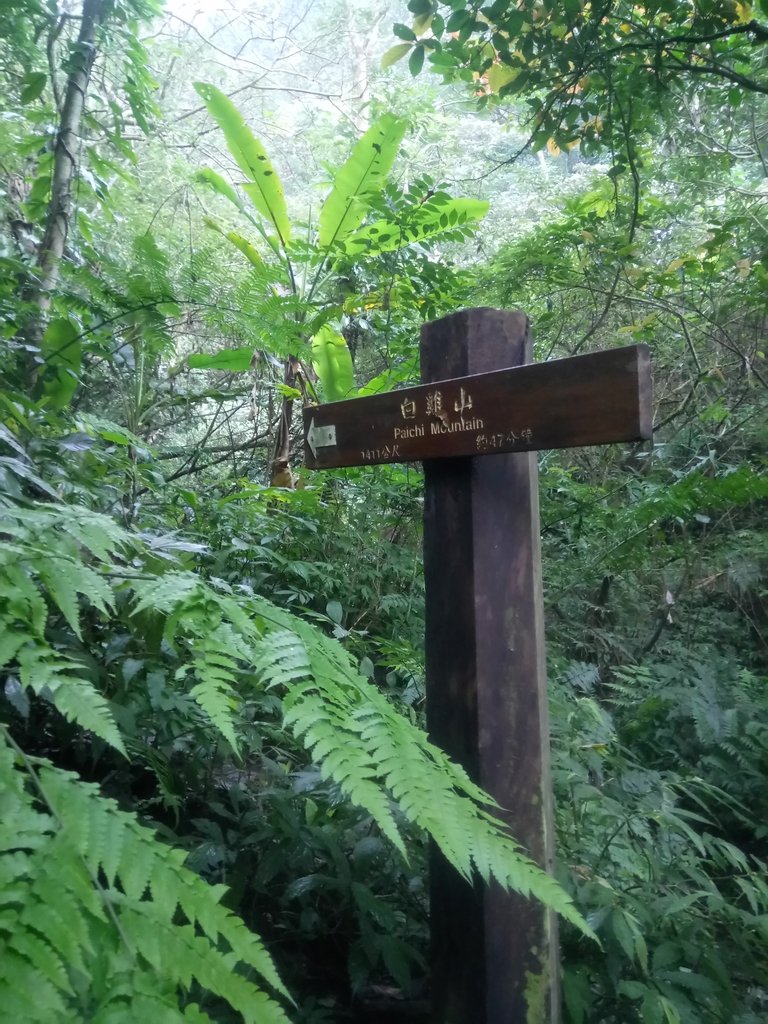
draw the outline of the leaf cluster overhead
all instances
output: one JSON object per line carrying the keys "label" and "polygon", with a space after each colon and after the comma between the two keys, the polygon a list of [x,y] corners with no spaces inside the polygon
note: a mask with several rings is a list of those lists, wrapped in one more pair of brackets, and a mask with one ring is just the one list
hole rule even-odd
{"label": "leaf cluster overhead", "polygon": [[410,0],[411,24],[395,24],[395,34],[406,41],[389,50],[385,64],[408,54],[412,73],[417,74],[425,61],[447,80],[465,80],[481,107],[515,97],[524,99],[528,108],[529,144],[536,150],[548,145],[564,149],[579,145],[588,153],[604,148],[626,151],[633,128],[670,111],[679,92],[719,89],[735,103],[743,91],[768,94],[768,71],[764,48],[768,40],[768,4],[761,0],[756,8],[736,0],[702,0],[696,3],[665,0],[633,4],[622,0],[565,0],[497,0],[493,4]]}

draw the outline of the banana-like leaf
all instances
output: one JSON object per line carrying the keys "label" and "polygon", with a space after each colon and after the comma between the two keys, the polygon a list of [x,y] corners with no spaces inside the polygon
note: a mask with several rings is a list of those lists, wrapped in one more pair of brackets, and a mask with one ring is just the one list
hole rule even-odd
{"label": "banana-like leaf", "polygon": [[481,200],[459,198],[445,201],[438,206],[425,205],[411,215],[407,224],[399,225],[387,220],[378,221],[359,230],[347,237],[344,244],[347,252],[352,255],[373,254],[395,250],[415,242],[424,240],[468,223],[482,219],[488,211],[489,202]]}
{"label": "banana-like leaf", "polygon": [[200,183],[208,186],[214,191],[228,199],[241,212],[245,212],[243,205],[235,189],[219,174],[211,168],[206,167],[197,171],[194,175],[194,180]]}
{"label": "banana-like leaf", "polygon": [[282,186],[262,144],[256,138],[248,127],[239,111],[227,96],[211,84],[197,82],[194,87],[203,100],[209,112],[223,132],[229,151],[242,171],[250,179],[242,185],[257,210],[273,225],[283,246],[290,240],[290,225]]}
{"label": "banana-like leaf", "polygon": [[263,267],[263,260],[259,252],[248,240],[238,233],[231,230],[227,230],[211,217],[205,215],[204,222],[207,227],[217,232],[230,241],[249,261],[255,267]]}
{"label": "banana-like leaf", "polygon": [[63,409],[69,404],[79,383],[78,375],[80,371],[82,358],[81,331],[73,322],[65,318],[55,318],[49,322],[42,339],[41,349],[45,362],[40,377],[44,396],[47,404],[55,409]]}
{"label": "banana-like leaf", "polygon": [[350,398],[354,390],[354,375],[351,354],[343,336],[326,324],[312,338],[312,356],[313,366],[322,385],[325,399],[330,402]]}
{"label": "banana-like leaf", "polygon": [[251,346],[231,349],[225,349],[211,355],[201,353],[188,355],[187,361],[190,368],[211,369],[227,372],[244,372],[250,369],[254,358],[254,350]]}
{"label": "banana-like leaf", "polygon": [[355,146],[349,158],[336,174],[333,188],[321,209],[318,225],[318,242],[321,247],[326,247],[344,238],[361,224],[366,211],[362,198],[365,194],[379,190],[383,185],[391,169],[407,126],[405,121],[390,114],[385,114],[371,126]]}

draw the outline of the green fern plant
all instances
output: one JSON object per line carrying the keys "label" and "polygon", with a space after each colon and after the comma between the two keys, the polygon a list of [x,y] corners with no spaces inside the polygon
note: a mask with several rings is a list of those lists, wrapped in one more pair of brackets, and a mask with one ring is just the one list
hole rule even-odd
{"label": "green fern plant", "polygon": [[[106,517],[79,507],[7,504],[3,507],[0,530],[7,539],[0,552],[0,668],[15,684],[17,709],[26,690],[49,702],[73,723],[122,753],[135,745],[126,743],[96,678],[86,669],[88,633],[126,607],[137,637],[149,623],[161,623],[163,647],[178,661],[175,681],[197,705],[202,722],[238,754],[241,702],[267,690],[281,699],[284,727],[303,743],[329,781],[371,815],[383,835],[407,857],[401,829],[403,820],[428,831],[452,864],[468,879],[476,875],[544,901],[589,935],[590,930],[559,885],[524,856],[493,813],[493,802],[375,687],[360,675],[340,643],[241,586],[237,592],[221,581],[211,585],[194,573],[172,569],[161,574],[145,571],[152,555],[140,539]],[[42,992],[38,1014],[23,1019],[62,1019],[85,1004],[93,1021],[138,1020],[140,999],[154,1006],[153,1019],[176,1020],[191,983],[229,1002],[246,1020],[281,1021],[285,1013],[263,986],[285,994],[258,939],[218,906],[222,890],[211,890],[183,869],[183,854],[164,845],[94,789],[45,762],[28,759],[6,734],[0,777],[4,794],[4,855],[0,886],[7,968],[0,978],[0,993],[24,1016],[24,992]],[[258,972],[255,984],[233,970],[239,962]],[[75,937],[65,943],[60,922],[75,919]],[[202,1009],[187,1009],[187,1019],[205,1019]],[[86,976],[99,976],[89,989]],[[44,921],[50,903],[50,929]]]}
{"label": "green fern plant", "polygon": [[0,841],[3,853],[0,867],[0,997],[7,1019],[46,1022],[85,1020],[106,1024],[131,1021],[207,1021],[211,1019],[189,994],[192,983],[228,1003],[245,1021],[287,1024],[286,1012],[261,985],[289,998],[263,945],[220,901],[226,888],[208,885],[184,866],[184,853],[156,841],[152,833],[89,785],[41,760],[27,759],[3,728],[0,749]]}

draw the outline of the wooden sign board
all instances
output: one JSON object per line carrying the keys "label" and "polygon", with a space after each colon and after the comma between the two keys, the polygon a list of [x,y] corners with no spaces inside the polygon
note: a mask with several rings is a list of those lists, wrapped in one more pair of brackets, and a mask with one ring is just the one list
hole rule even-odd
{"label": "wooden sign board", "polygon": [[[639,440],[651,438],[651,382],[648,349],[641,345],[533,365],[528,319],[523,313],[473,308],[421,327],[421,386],[395,392],[307,408],[304,412],[306,465],[314,469],[419,460],[425,461],[424,549],[427,724],[429,736],[498,802],[498,815],[531,858],[551,872],[554,856],[538,507],[536,450]],[[430,913],[432,948],[432,1010],[434,1024],[558,1024],[560,1016],[557,926],[554,915],[532,900],[462,879],[435,848],[430,865]]]}
{"label": "wooden sign board", "polygon": [[649,352],[645,344],[446,380],[379,395],[308,407],[304,411],[306,466],[315,469],[516,452],[649,439],[651,435]]}

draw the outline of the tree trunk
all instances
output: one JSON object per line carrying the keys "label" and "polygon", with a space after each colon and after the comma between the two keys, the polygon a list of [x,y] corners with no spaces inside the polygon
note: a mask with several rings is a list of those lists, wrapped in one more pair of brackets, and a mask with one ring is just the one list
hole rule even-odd
{"label": "tree trunk", "polygon": [[[284,395],[282,401],[280,418],[278,422],[277,431],[270,470],[270,486],[294,487],[294,481],[290,463],[290,431],[293,415],[293,399]],[[290,355],[286,361],[284,372],[284,382],[287,387],[295,388],[300,365],[296,356]]]}
{"label": "tree trunk", "polygon": [[72,209],[72,185],[77,171],[80,142],[80,131],[85,100],[96,55],[95,34],[105,17],[107,9],[107,0],[84,0],[79,34],[71,55],[71,69],[67,82],[60,123],[56,139],[51,185],[51,195],[43,240],[39,250],[35,269],[31,275],[23,297],[35,307],[24,329],[25,341],[39,348],[53,294],[59,282],[61,262],[69,231]]}

